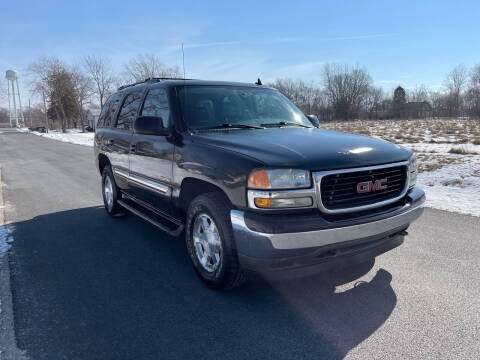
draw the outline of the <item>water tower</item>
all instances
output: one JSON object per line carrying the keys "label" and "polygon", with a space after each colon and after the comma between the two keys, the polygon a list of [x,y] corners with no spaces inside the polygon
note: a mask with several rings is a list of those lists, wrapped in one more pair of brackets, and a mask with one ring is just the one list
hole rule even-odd
{"label": "water tower", "polygon": [[[13,126],[12,122],[15,122],[15,126],[19,126],[20,124],[24,124],[24,118],[19,89],[18,80],[18,72],[14,70],[6,70],[6,78],[8,81],[8,92],[9,110],[9,114],[10,126]],[[12,109],[12,101],[13,103],[13,112]],[[18,101],[18,109],[17,106],[17,99]],[[15,89],[15,84],[16,86],[16,92]]]}

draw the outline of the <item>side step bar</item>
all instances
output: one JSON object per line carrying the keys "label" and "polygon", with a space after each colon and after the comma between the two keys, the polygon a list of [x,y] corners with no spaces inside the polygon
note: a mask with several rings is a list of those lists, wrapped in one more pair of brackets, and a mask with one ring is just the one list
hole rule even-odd
{"label": "side step bar", "polygon": [[154,225],[163,231],[174,237],[178,236],[182,232],[184,228],[183,224],[178,225],[176,229],[171,229],[166,225],[162,224],[161,222],[146,214],[147,210],[145,212],[141,210],[131,202],[128,202],[124,200],[118,200],[118,204],[134,214]]}

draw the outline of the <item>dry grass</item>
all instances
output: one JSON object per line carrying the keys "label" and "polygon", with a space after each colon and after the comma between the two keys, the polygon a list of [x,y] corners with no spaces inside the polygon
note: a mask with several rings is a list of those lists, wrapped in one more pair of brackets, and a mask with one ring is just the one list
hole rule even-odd
{"label": "dry grass", "polygon": [[457,186],[464,187],[463,180],[464,179],[456,179],[454,180],[449,180],[442,182],[442,185],[445,186]]}
{"label": "dry grass", "polygon": [[480,145],[480,121],[476,120],[444,119],[420,119],[418,120],[360,120],[344,122],[340,121],[336,122],[322,123],[322,127],[330,129],[354,133],[379,137],[385,140],[397,143],[410,143],[455,144],[469,144]]}
{"label": "dry grass", "polygon": [[464,146],[455,146],[457,147],[452,147],[449,151],[449,153],[463,155],[477,155],[479,154],[477,151],[471,150]]}
{"label": "dry grass", "polygon": [[443,167],[445,165],[438,163],[430,163],[426,164],[420,164],[418,168],[418,172],[420,173],[433,171],[439,169]]}

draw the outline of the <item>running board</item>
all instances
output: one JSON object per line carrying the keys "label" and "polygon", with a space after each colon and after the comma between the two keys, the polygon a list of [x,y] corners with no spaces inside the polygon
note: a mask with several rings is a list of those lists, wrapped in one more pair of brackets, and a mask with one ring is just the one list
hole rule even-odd
{"label": "running board", "polygon": [[[125,209],[129,211],[150,223],[154,225],[163,231],[174,237],[180,235],[184,228],[183,224],[177,225],[176,229],[170,229],[166,224],[162,224],[161,222],[146,214],[146,212],[150,212],[147,210],[143,211],[141,210],[131,202],[127,202],[123,200],[117,200],[118,204],[125,208]],[[169,220],[163,219],[167,222]],[[157,215],[156,217],[161,218]]]}

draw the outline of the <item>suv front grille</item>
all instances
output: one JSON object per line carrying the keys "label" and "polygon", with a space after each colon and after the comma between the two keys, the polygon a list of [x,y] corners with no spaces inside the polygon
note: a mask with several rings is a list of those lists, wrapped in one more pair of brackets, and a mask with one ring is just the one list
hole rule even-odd
{"label": "suv front grille", "polygon": [[[341,171],[337,173],[330,173],[321,177],[320,190],[321,201],[325,209],[335,211],[335,210],[346,209],[370,206],[379,203],[390,200],[394,201],[403,194],[406,188],[407,176],[407,165],[399,165],[401,166],[380,167],[376,167],[366,170],[357,170],[349,172]],[[382,180],[382,189],[372,189],[372,185],[368,191],[359,193],[357,187],[360,182],[362,189],[369,188],[368,184],[374,185],[377,180]]]}

